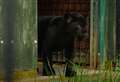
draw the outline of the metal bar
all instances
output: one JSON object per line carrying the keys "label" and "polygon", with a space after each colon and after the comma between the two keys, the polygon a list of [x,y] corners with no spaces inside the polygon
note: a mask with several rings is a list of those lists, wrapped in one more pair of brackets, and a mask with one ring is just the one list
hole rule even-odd
{"label": "metal bar", "polygon": [[93,43],[93,25],[94,27],[93,22],[93,16],[94,4],[93,6],[94,0],[91,0],[91,5],[90,18],[91,16],[90,21],[90,68],[93,68],[93,45],[92,47]]}
{"label": "metal bar", "polygon": [[14,40],[14,30],[15,26],[16,14],[16,0],[4,0],[4,14],[5,12],[4,21],[4,39],[5,43],[4,48],[4,62],[5,76],[5,82],[12,82],[12,79],[14,68],[15,61],[14,58],[15,60],[14,55],[15,57],[14,50],[14,45],[12,44]]}
{"label": "metal bar", "polygon": [[106,9],[106,0],[100,0],[99,2],[100,4],[100,8],[99,6],[100,10],[100,22],[99,26],[100,24],[99,29],[99,36],[100,44],[99,42],[100,50],[100,61],[101,65],[103,65],[105,60],[105,47],[106,49],[105,42],[105,19],[106,11],[105,13]]}

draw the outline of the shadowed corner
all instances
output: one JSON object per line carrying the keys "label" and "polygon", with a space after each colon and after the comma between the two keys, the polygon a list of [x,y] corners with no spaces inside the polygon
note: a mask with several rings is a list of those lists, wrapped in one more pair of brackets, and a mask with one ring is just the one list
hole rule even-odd
{"label": "shadowed corner", "polygon": [[13,77],[15,62],[15,57],[14,59],[15,55],[14,48],[14,44],[13,44],[15,39],[14,36],[15,36],[14,31],[15,27],[15,23],[16,17],[15,19],[16,15],[16,0],[5,0],[3,1],[4,11],[4,30],[3,28],[4,32],[4,42],[5,40],[4,46],[4,50],[3,48],[4,52],[3,54],[4,56],[4,81],[7,82],[11,82],[13,81]]}

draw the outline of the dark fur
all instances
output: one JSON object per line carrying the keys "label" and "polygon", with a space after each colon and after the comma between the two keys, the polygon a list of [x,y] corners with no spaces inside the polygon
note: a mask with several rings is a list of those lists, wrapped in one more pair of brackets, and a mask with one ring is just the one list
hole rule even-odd
{"label": "dark fur", "polygon": [[52,66],[52,52],[55,51],[63,50],[63,48],[65,52],[66,64],[67,64],[66,71],[65,75],[67,76],[71,76],[75,75],[75,70],[74,72],[73,66],[69,61],[73,62],[72,61],[73,58],[74,54],[73,56],[74,44],[74,40],[76,37],[80,39],[80,40],[86,35],[86,31],[84,30],[85,28],[86,23],[85,18],[78,13],[68,13],[63,16],[49,16],[39,17],[38,24],[38,54],[39,54],[38,57],[41,57],[39,56],[41,53],[43,60],[43,75],[54,75],[55,73],[55,72]]}

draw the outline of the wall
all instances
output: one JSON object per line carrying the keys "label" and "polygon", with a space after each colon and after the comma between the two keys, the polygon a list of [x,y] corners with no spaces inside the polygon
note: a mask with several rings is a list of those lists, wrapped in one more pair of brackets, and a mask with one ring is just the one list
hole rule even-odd
{"label": "wall", "polygon": [[66,12],[75,11],[79,12],[85,16],[88,16],[89,15],[90,7],[90,0],[38,0],[38,14],[39,16],[44,15],[62,15]]}

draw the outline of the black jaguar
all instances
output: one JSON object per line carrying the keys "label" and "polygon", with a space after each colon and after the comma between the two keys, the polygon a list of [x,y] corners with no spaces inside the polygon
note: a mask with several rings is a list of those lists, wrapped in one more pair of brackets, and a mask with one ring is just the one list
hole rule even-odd
{"label": "black jaguar", "polygon": [[76,37],[78,40],[82,40],[83,38],[87,36],[86,27],[86,21],[84,16],[83,16],[79,13],[73,12],[69,12],[71,13],[67,13],[63,16],[42,16],[38,18],[38,55],[39,58],[41,53],[43,60],[43,75],[55,75],[55,72],[52,66],[52,52],[55,51],[59,51],[64,49],[64,51],[66,62],[66,67],[65,76],[72,76],[76,74],[75,70],[73,68],[73,64],[71,62],[73,61],[74,53],[73,55],[74,45],[74,41]]}

